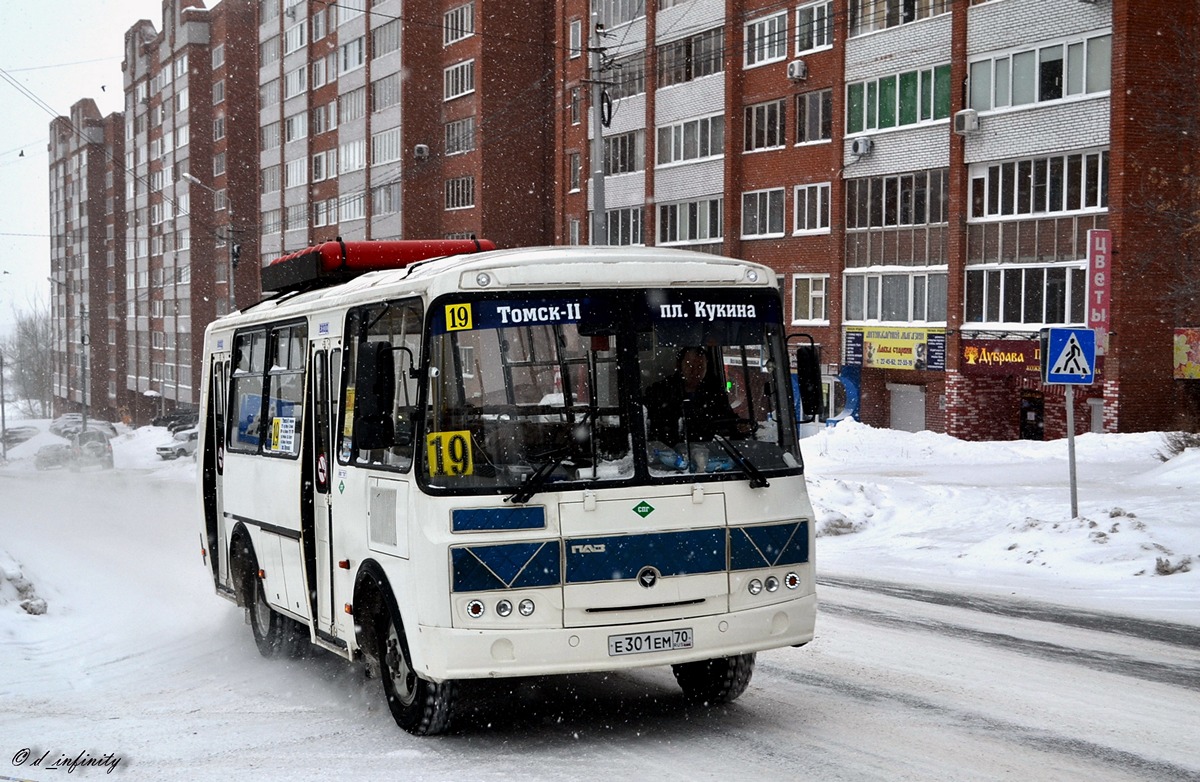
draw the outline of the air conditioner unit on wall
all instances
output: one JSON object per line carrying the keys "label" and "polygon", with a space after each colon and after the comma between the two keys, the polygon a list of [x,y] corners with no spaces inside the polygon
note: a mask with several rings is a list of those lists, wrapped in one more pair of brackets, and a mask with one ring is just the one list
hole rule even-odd
{"label": "air conditioner unit on wall", "polygon": [[788,62],[787,67],[787,76],[790,81],[802,81],[808,78],[808,69],[807,64],[802,58]]}
{"label": "air conditioner unit on wall", "polygon": [[851,154],[857,157],[862,157],[870,154],[873,150],[873,140],[867,137],[854,138],[851,142]]}
{"label": "air conditioner unit on wall", "polygon": [[979,116],[977,111],[973,109],[965,109],[956,113],[953,118],[953,132],[961,136],[966,136],[976,133],[979,129]]}

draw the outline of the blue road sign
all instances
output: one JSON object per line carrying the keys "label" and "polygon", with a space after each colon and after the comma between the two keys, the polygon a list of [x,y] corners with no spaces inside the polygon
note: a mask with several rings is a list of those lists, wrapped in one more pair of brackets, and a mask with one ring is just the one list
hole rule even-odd
{"label": "blue road sign", "polygon": [[1043,331],[1046,338],[1043,343],[1042,358],[1044,382],[1052,384],[1091,385],[1095,379],[1096,351],[1095,330],[1083,328],[1051,328]]}

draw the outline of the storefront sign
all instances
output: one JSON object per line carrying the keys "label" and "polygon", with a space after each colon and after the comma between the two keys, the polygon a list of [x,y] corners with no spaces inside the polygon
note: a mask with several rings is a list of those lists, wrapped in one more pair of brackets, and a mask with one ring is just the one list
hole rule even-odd
{"label": "storefront sign", "polygon": [[1174,351],[1173,356],[1174,378],[1179,379],[1200,379],[1200,328],[1175,328],[1174,333]]}
{"label": "storefront sign", "polygon": [[845,363],[866,368],[945,371],[946,337],[944,329],[927,329],[847,327],[845,338]]}
{"label": "storefront sign", "polygon": [[1110,230],[1092,229],[1087,231],[1088,282],[1087,327],[1096,330],[1100,346],[1104,347],[1110,324],[1111,275],[1110,270],[1112,240]]}
{"label": "storefront sign", "polygon": [[1039,342],[1035,340],[1010,340],[964,339],[961,343],[961,351],[959,367],[962,374],[972,376],[1012,376],[1029,375],[1040,380],[1040,363]]}

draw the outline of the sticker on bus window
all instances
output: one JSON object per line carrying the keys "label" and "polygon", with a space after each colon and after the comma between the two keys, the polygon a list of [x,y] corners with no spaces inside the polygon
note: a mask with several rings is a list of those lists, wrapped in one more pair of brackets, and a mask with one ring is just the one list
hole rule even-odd
{"label": "sticker on bus window", "polygon": [[277,451],[292,452],[294,448],[294,443],[296,424],[296,419],[276,417],[272,421],[270,437],[270,450]]}
{"label": "sticker on bus window", "polygon": [[473,329],[472,306],[468,303],[460,303],[445,306],[446,331],[469,330]]}
{"label": "sticker on bus window", "polygon": [[471,449],[471,432],[463,430],[431,433],[427,435],[427,450],[429,475],[433,477],[444,476],[463,476],[473,474],[473,463]]}

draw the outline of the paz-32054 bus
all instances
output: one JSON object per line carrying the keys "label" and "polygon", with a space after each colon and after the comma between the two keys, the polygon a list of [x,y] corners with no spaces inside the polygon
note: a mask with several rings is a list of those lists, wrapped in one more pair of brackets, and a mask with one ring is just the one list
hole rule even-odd
{"label": "paz-32054 bus", "polygon": [[555,247],[498,251],[471,240],[443,242],[330,242],[284,257],[262,270],[267,299],[211,324],[205,335],[200,458],[204,553],[218,594],[246,607],[257,648],[268,657],[314,644],[361,663],[379,680],[398,725],[417,735],[443,731],[451,718],[458,680],[602,671],[669,664],[686,697],[697,702],[727,702],[746,690],[758,651],[808,643],[814,634],[813,520],[798,444],[791,375],[776,275],[761,265],[696,253],[652,248]]}

